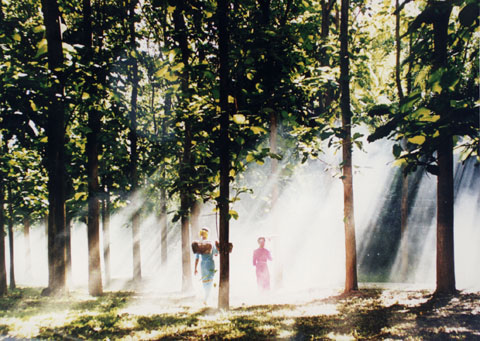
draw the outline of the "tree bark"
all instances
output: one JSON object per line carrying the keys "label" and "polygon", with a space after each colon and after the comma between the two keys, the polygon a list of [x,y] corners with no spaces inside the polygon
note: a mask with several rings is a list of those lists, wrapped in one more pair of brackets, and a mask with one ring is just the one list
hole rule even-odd
{"label": "tree bark", "polygon": [[[407,234],[408,228],[408,207],[409,199],[408,195],[409,187],[409,178],[407,173],[402,172],[401,208],[401,235],[400,252],[401,256],[400,277],[404,280],[406,279],[408,270],[408,238]],[[404,94],[401,79],[401,48],[400,25],[401,20],[400,15],[401,13],[399,4],[399,0],[396,0],[396,5],[395,17],[396,21],[395,32],[396,54],[395,77],[400,106],[404,100]],[[407,144],[405,139],[401,142],[403,142],[405,149]]]}
{"label": "tree bark", "polygon": [[229,123],[230,125],[228,100],[229,90],[229,59],[228,55],[229,47],[228,18],[228,0],[217,0],[217,6],[219,61],[220,91],[220,108],[221,108],[219,145],[220,149],[220,195],[218,199],[218,203],[220,215],[219,233],[220,253],[220,271],[219,294],[218,305],[219,309],[229,309],[229,273],[230,269],[229,248],[229,186],[230,158]]}
{"label": "tree bark", "polygon": [[72,263],[71,236],[72,222],[72,218],[71,214],[66,214],[66,223],[65,228],[66,242],[65,240],[66,246],[66,274],[67,282],[72,280]]}
{"label": "tree bark", "polygon": [[102,211],[102,216],[103,238],[103,248],[104,264],[105,278],[105,282],[107,286],[111,283],[111,271],[110,248],[110,196],[108,188],[105,194],[105,199],[103,200]]}
{"label": "tree bark", "polygon": [[357,278],[356,244],[354,214],[353,178],[352,169],[352,151],[351,128],[351,119],[349,79],[348,33],[349,24],[348,19],[349,0],[341,0],[340,42],[341,46],[340,53],[340,81],[341,97],[342,127],[344,136],[342,142],[343,168],[344,202],[345,249],[346,251],[346,267],[345,292],[347,293],[358,289]]}
{"label": "tree bark", "polygon": [[[444,130],[441,134],[441,141],[437,151],[437,161],[439,169],[437,180],[437,226],[436,293],[441,294],[450,294],[456,292],[454,257],[454,192],[453,169],[453,138],[448,130]],[[435,2],[431,5],[436,7],[436,17],[433,23],[434,31],[434,66],[432,72],[440,68],[446,68],[448,60],[447,50],[448,36],[448,23],[452,9],[452,5],[448,2]],[[448,119],[449,109],[449,101],[447,92],[442,90],[441,99],[442,103],[439,115]]]}
{"label": "tree bark", "polygon": [[[161,239],[160,243],[161,253],[161,264],[166,265],[168,258],[168,254],[167,250],[168,244],[167,240],[168,236],[167,201],[167,193],[165,185],[162,188],[161,186],[160,193],[161,219]],[[167,122],[167,117],[170,117],[171,113],[171,95],[168,91],[165,98],[165,116],[162,121],[162,142],[166,136]],[[161,175],[163,180],[165,184],[166,176],[166,169],[164,164],[162,164],[161,169]]]}
{"label": "tree bark", "polygon": [[[131,76],[132,86],[131,99],[130,122],[131,126],[130,137],[130,175],[132,186],[132,194],[134,194],[138,187],[138,174],[137,170],[138,162],[138,156],[137,143],[138,139],[137,132],[137,104],[139,79],[138,74],[138,62],[135,56],[131,58]],[[141,281],[142,277],[141,262],[140,226],[140,211],[136,210],[133,215],[132,219],[133,259],[133,281],[137,284]],[[129,0],[129,19],[130,41],[130,48],[132,53],[136,55],[137,47],[136,49],[135,13],[135,8],[137,4],[137,0]]]}
{"label": "tree bark", "polygon": [[12,291],[16,288],[15,274],[14,249],[14,234],[13,229],[14,221],[13,202],[11,186],[8,186],[8,206],[9,214],[8,227],[9,245],[10,267],[9,286]]}
{"label": "tree bark", "polygon": [[[274,270],[274,284],[277,289],[282,287],[283,279],[283,262],[281,250],[281,244],[282,240],[281,236],[280,225],[277,220],[277,215],[273,212],[275,231],[276,237],[273,242],[274,254],[276,260]],[[271,199],[271,211],[274,212],[279,196],[278,175],[278,160],[275,158],[271,158],[271,177],[274,182],[272,186]],[[278,152],[277,148],[278,126],[278,117],[275,112],[271,112],[270,115],[270,136],[269,136],[270,152],[275,154]]]}
{"label": "tree bark", "polygon": [[31,224],[30,217],[26,216],[23,221],[24,228],[23,232],[24,236],[25,258],[25,276],[27,280],[28,281],[32,280],[31,252],[30,233],[30,228]]}
{"label": "tree bark", "polygon": [[0,178],[0,295],[6,295],[8,291],[7,286],[7,273],[6,269],[5,244],[5,224],[4,201],[5,196],[4,189],[4,183]]}
{"label": "tree bark", "polygon": [[[188,186],[184,185],[180,190],[181,233],[182,241],[182,291],[187,291],[192,289],[192,284],[190,250],[190,215],[192,203],[191,197]],[[188,43],[187,30],[184,19],[183,14],[185,10],[185,1],[179,0],[176,8],[173,14],[174,23],[176,32],[175,37],[180,46],[182,61],[184,65],[184,69],[181,79],[181,87],[184,98],[189,97],[189,76],[187,68],[189,64],[190,51],[188,47]],[[180,176],[184,183],[188,183],[190,174],[191,162],[192,135],[190,123],[187,117],[184,123],[185,127],[184,147],[182,159],[180,167]]]}
{"label": "tree bark", "polygon": [[65,153],[64,149],[65,137],[65,109],[63,99],[64,92],[63,79],[63,53],[60,26],[60,16],[57,0],[42,0],[42,11],[46,30],[48,66],[53,78],[49,90],[49,103],[47,111],[47,135],[48,139],[47,148],[48,187],[49,195],[48,245],[49,253],[49,285],[46,294],[63,292],[66,288],[65,243]]}
{"label": "tree bark", "polygon": [[[89,105],[88,114],[88,122],[89,132],[87,135],[87,143],[86,147],[87,159],[88,204],[87,236],[88,242],[88,260],[89,280],[88,282],[89,294],[93,296],[98,296],[103,293],[100,256],[100,230],[99,222],[100,218],[99,189],[99,184],[98,173],[99,163],[98,159],[99,153],[99,144],[98,139],[101,128],[100,113],[92,107],[95,105]],[[88,69],[92,63],[93,55],[93,50],[92,41],[93,37],[92,22],[92,10],[90,0],[83,0],[83,26],[84,44],[86,52],[84,58],[85,64]],[[93,86],[94,80],[92,75],[86,82],[86,90],[93,93]]]}
{"label": "tree bark", "polygon": [[402,104],[404,97],[403,89],[401,82],[401,49],[400,26],[400,19],[399,0],[396,0],[396,8],[395,15],[396,23],[395,30],[396,54],[395,77],[397,88],[399,99]]}
{"label": "tree bark", "polygon": [[199,220],[202,206],[202,202],[198,200],[193,203],[192,207],[191,226],[191,235],[194,240],[199,235],[200,229],[200,224]]}
{"label": "tree bark", "polygon": [[321,28],[321,36],[323,39],[327,38],[329,34],[330,24],[330,15],[333,8],[334,3],[335,5],[335,0],[321,0],[322,15]]}

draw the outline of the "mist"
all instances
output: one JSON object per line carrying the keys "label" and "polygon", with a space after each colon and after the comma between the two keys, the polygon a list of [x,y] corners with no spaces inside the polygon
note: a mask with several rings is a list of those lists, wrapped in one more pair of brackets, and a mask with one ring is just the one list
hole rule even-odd
{"label": "mist", "polygon": [[[233,304],[264,302],[285,302],[288,296],[297,300],[318,292],[341,289],[345,279],[345,256],[343,214],[343,186],[336,167],[340,162],[340,155],[330,152],[295,167],[288,177],[284,173],[290,158],[281,161],[279,167],[281,174],[271,175],[268,161],[262,165],[250,163],[247,171],[237,181],[237,185],[249,187],[253,193],[243,193],[231,208],[239,213],[239,219],[230,221],[230,241],[234,244],[230,259],[230,290]],[[408,255],[408,272],[405,278],[399,276],[401,256],[399,221],[400,213],[399,169],[393,165],[390,142],[366,144],[364,151],[354,150],[354,189],[357,254],[360,286],[370,283],[401,283],[424,288],[433,288],[435,284],[436,177],[422,171],[411,175],[412,182],[410,210],[407,235]],[[455,257],[457,289],[480,290],[480,273],[476,269],[480,263],[480,214],[480,184],[479,167],[473,159],[464,164],[456,163],[455,184]],[[160,254],[160,224],[154,212],[144,212],[141,228],[141,248],[143,283],[141,291],[157,294],[179,293],[181,282],[180,226],[169,219],[168,240],[168,262],[162,265]],[[132,233],[129,223],[133,207],[127,207],[112,215],[110,224],[112,281],[105,290],[132,290]],[[47,244],[44,225],[32,226],[30,234],[31,268],[28,272],[23,231],[15,232],[15,272],[17,285],[43,287],[48,283]],[[68,287],[86,291],[88,274],[86,225],[78,222],[72,226],[72,271]],[[258,294],[252,257],[259,236],[266,237],[266,248],[272,252],[273,260],[269,265],[273,290],[271,295]],[[200,226],[210,228],[210,240],[218,240],[217,218],[212,202],[202,205]],[[279,183],[280,193],[276,206],[272,210],[268,200],[274,183]],[[201,297],[199,276],[193,278],[195,296]],[[139,192],[135,197],[136,207],[142,206],[147,198]],[[6,241],[7,267],[8,272],[8,245]],[[191,258],[193,276],[194,254]],[[191,241],[199,238],[195,235],[191,235]],[[216,286],[211,296],[216,298]],[[218,272],[214,281],[218,283]],[[281,274],[282,281],[276,281]]]}

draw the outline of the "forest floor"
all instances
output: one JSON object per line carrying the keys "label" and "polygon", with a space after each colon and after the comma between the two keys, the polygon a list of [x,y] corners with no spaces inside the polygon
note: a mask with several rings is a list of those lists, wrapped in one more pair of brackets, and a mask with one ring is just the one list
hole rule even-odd
{"label": "forest floor", "polygon": [[[80,339],[169,340],[201,339],[214,340],[234,339],[257,340],[357,340],[449,340],[453,339],[480,340],[480,292],[460,292],[453,296],[435,297],[430,290],[418,290],[367,288],[349,295],[342,295],[339,291],[321,294],[311,291],[302,301],[296,298],[281,304],[273,304],[274,296],[261,304],[236,304],[228,311],[202,306],[197,298],[176,293],[167,295],[139,294],[132,292],[109,292],[97,299],[80,292],[72,292],[62,297],[42,297],[38,288],[21,288],[10,292],[8,296],[0,298],[0,340],[35,339],[51,339],[74,340]],[[276,301],[282,301],[278,295]]]}

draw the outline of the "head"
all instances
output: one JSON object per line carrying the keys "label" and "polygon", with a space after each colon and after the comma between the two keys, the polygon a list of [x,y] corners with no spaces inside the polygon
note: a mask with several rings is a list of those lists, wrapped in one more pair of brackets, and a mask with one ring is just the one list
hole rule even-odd
{"label": "head", "polygon": [[209,234],[209,229],[205,227],[200,230],[199,234],[202,239],[207,239]]}
{"label": "head", "polygon": [[258,243],[261,248],[263,248],[265,245],[265,238],[263,237],[259,237],[257,240]]}

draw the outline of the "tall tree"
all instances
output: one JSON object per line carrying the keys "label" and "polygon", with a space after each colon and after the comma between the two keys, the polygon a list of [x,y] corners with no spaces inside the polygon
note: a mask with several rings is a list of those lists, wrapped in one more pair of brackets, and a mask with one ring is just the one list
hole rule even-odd
{"label": "tall tree", "polygon": [[[401,204],[401,242],[400,246],[401,258],[400,276],[405,280],[408,268],[408,246],[407,233],[408,225],[409,181],[408,173],[404,171],[402,175]],[[404,93],[401,78],[401,38],[400,34],[401,18],[401,10],[399,0],[396,0],[395,5],[395,44],[396,48],[395,63],[395,78],[397,89],[398,97],[400,105],[404,102]],[[404,145],[406,145],[406,140],[404,139]]]}
{"label": "tall tree", "polygon": [[[454,196],[453,165],[453,137],[449,131],[442,131],[441,138],[437,151],[438,176],[437,179],[437,228],[436,293],[452,293],[456,291],[455,278],[454,255]],[[433,13],[435,13],[433,22],[434,36],[434,55],[433,72],[442,68],[447,68],[448,64],[447,43],[448,45],[448,28],[452,5],[449,1],[432,1],[430,4]],[[444,90],[439,96],[440,103],[438,113],[440,117],[448,119],[450,108],[448,93]]]}
{"label": "tall tree", "polygon": [[[167,201],[167,192],[166,187],[167,186],[163,185],[160,190],[161,230],[161,240],[160,244],[161,250],[161,264],[164,265],[167,263],[168,255],[167,249],[168,245],[167,239],[168,235],[168,224]],[[162,121],[161,125],[162,137],[162,141],[165,141],[167,125],[167,119],[171,114],[171,93],[167,92],[165,99],[165,116]],[[166,169],[165,164],[162,164],[161,171],[161,176],[165,184],[166,174]]]}
{"label": "tall tree", "polygon": [[[181,162],[179,175],[183,183],[180,192],[181,235],[182,245],[182,291],[186,291],[192,289],[191,263],[190,254],[190,215],[192,203],[191,194],[187,185],[191,169],[192,157],[191,153],[192,145],[192,133],[190,120],[188,116],[184,122],[184,130],[183,153]],[[183,103],[186,103],[190,95],[189,84],[189,72],[188,68],[189,64],[190,50],[188,46],[188,42],[187,29],[184,18],[185,6],[185,1],[178,0],[173,15],[175,30],[175,39],[180,47],[183,70],[181,77],[181,86]]]}
{"label": "tall tree", "polygon": [[[137,144],[138,140],[137,127],[137,108],[139,80],[139,75],[137,55],[136,36],[137,36],[135,27],[136,19],[135,10],[138,0],[129,0],[129,5],[128,10],[129,14],[128,18],[130,41],[129,46],[131,57],[130,73],[132,89],[131,93],[130,126],[130,178],[132,189],[131,191],[133,195],[138,188],[139,183],[138,176],[138,151]],[[140,210],[138,209],[133,213],[132,220],[133,257],[133,279],[135,283],[141,282],[142,277],[141,260],[140,227]]]}
{"label": "tall tree", "polygon": [[218,199],[218,203],[220,216],[219,232],[220,254],[220,271],[219,294],[218,307],[221,309],[229,309],[230,298],[229,287],[230,260],[229,257],[229,222],[230,218],[229,213],[229,190],[230,180],[229,176],[231,160],[230,159],[230,152],[229,127],[230,123],[229,92],[229,44],[228,21],[228,12],[229,0],[217,0],[217,7],[218,48],[219,62],[220,90],[220,110],[221,108],[219,145],[220,151],[220,194]]}
{"label": "tall tree", "polygon": [[9,248],[10,264],[10,273],[9,280],[10,278],[9,285],[10,289],[12,290],[16,288],[15,273],[14,249],[14,233],[13,228],[14,222],[14,218],[13,201],[11,185],[8,185],[8,210],[9,214],[8,225]]}
{"label": "tall tree", "polygon": [[[87,102],[86,110],[88,110],[88,129],[86,150],[87,156],[88,205],[87,233],[88,241],[88,247],[89,291],[90,295],[97,296],[103,294],[100,257],[100,230],[99,222],[100,218],[99,187],[99,179],[98,175],[99,161],[99,143],[98,139],[101,128],[100,114],[93,103]],[[85,51],[84,58],[84,64],[87,69],[91,69],[94,54],[92,40],[93,36],[92,23],[92,9],[90,0],[83,0],[83,40]],[[92,71],[92,76],[87,78],[85,90],[89,94],[94,92],[94,80]],[[95,100],[92,95],[88,98]]]}
{"label": "tall tree", "polygon": [[0,179],[0,295],[6,295],[8,290],[7,287],[7,273],[6,269],[5,244],[5,223],[4,202],[5,194],[4,187],[4,183],[3,179]]}
{"label": "tall tree", "polygon": [[30,231],[30,227],[31,223],[30,218],[29,216],[25,216],[23,220],[23,227],[24,225],[23,233],[24,237],[25,259],[25,276],[27,280],[27,281],[32,279],[31,274],[32,268],[31,263],[32,265],[31,258],[31,252]]}
{"label": "tall tree", "polygon": [[63,101],[64,89],[64,78],[63,74],[64,62],[60,24],[60,14],[57,0],[42,0],[42,8],[44,23],[46,30],[48,67],[52,75],[50,82],[48,103],[47,134],[48,138],[47,151],[48,188],[49,196],[48,235],[49,284],[48,289],[45,293],[54,293],[62,291],[66,288],[65,243],[65,153],[64,145],[65,137],[65,106]]}
{"label": "tall tree", "polygon": [[111,281],[111,265],[110,242],[110,194],[107,188],[105,192],[105,197],[102,203],[102,218],[103,240],[103,250],[104,264],[105,278],[105,282],[108,287]]}
{"label": "tall tree", "polygon": [[353,180],[352,167],[352,156],[351,119],[352,115],[350,105],[350,88],[349,65],[348,38],[349,18],[349,0],[341,0],[340,39],[340,87],[341,95],[340,104],[342,116],[342,121],[343,137],[342,144],[343,166],[344,205],[345,246],[346,254],[346,267],[345,292],[350,292],[358,289],[357,276],[356,245],[354,214]]}

